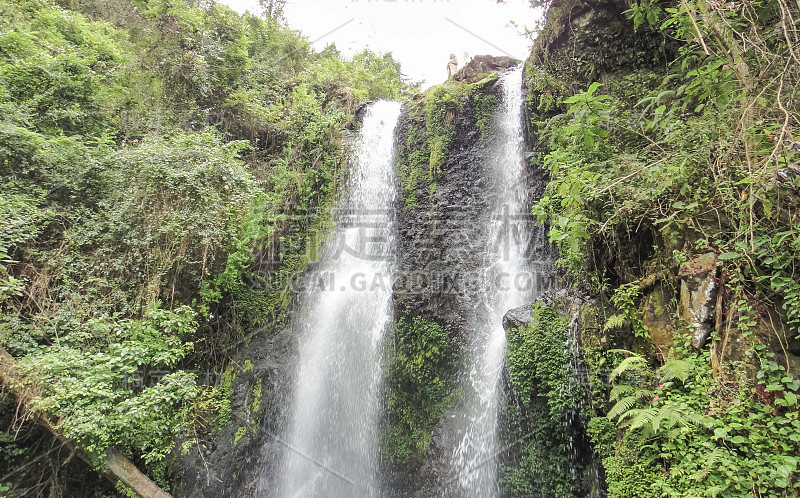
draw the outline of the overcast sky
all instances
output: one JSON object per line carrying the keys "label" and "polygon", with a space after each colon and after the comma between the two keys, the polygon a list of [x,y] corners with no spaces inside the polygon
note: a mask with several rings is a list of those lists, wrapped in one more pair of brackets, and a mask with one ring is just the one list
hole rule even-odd
{"label": "overcast sky", "polygon": [[[520,26],[533,26],[537,13],[530,6],[529,0],[507,0],[503,5],[492,0],[289,0],[284,14],[289,26],[301,31],[319,51],[331,42],[348,57],[366,47],[380,53],[391,52],[402,64],[404,73],[415,81],[425,81],[424,87],[443,82],[447,78],[446,66],[451,52],[457,56],[460,67],[472,56],[482,54],[507,55],[524,60],[529,50],[530,42],[509,24],[512,19]],[[258,0],[221,0],[237,11],[259,12]]]}

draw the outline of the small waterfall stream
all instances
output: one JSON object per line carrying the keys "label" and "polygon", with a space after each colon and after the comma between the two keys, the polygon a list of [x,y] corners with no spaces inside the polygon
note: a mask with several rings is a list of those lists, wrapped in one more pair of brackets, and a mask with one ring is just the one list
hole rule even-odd
{"label": "small waterfall stream", "polygon": [[451,476],[444,489],[447,496],[470,497],[491,497],[500,495],[498,479],[498,416],[501,398],[501,380],[506,339],[502,318],[508,310],[533,302],[546,278],[537,274],[531,260],[531,236],[529,232],[530,208],[527,197],[527,177],[523,150],[524,142],[522,123],[522,66],[501,75],[503,101],[495,116],[493,131],[495,136],[489,163],[486,168],[492,190],[491,214],[483,231],[487,234],[485,258],[481,272],[484,284],[475,304],[479,311],[476,323],[471,325],[471,343],[467,352],[467,369],[461,380],[463,396],[460,411],[462,435],[451,459]]}
{"label": "small waterfall stream", "polygon": [[278,441],[282,448],[275,478],[263,478],[258,494],[279,497],[335,497],[376,496],[382,494],[378,472],[378,443],[377,428],[379,415],[382,341],[385,331],[392,323],[391,293],[396,245],[394,215],[396,191],[393,159],[394,131],[400,114],[401,103],[380,100],[370,107],[363,121],[344,202],[337,212],[334,232],[310,278],[311,283],[301,297],[295,332],[299,338],[299,359],[286,429]]}

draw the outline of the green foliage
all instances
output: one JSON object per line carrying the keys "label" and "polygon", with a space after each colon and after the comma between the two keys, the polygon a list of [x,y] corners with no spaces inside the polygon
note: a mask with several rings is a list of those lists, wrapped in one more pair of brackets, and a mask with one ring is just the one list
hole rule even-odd
{"label": "green foliage", "polygon": [[[59,492],[66,496],[94,496],[101,498],[116,496],[113,485],[105,477],[98,473],[78,457],[69,458],[72,453],[68,447],[55,442],[52,433],[34,421],[23,422],[20,418],[21,412],[17,410],[17,400],[6,391],[0,395],[0,427],[4,427],[0,434],[0,472],[4,478],[0,482],[0,495],[9,498],[23,498],[37,495],[44,482],[61,482]],[[34,451],[40,447],[44,447],[47,451]]]}
{"label": "green foliage", "polygon": [[481,134],[482,139],[488,137],[491,130],[491,122],[498,103],[498,99],[494,95],[480,91],[471,91],[470,98],[472,109],[476,124]]}
{"label": "green foliage", "polygon": [[119,106],[118,72],[125,62],[124,43],[120,34],[107,23],[87,20],[79,14],[42,3],[12,2],[5,1],[0,4],[0,11],[4,12],[0,40],[0,50],[4,62],[0,71],[0,105],[7,106],[6,118],[22,121],[36,131],[93,134],[102,134],[109,115],[100,112],[100,106]]}
{"label": "green foliage", "polygon": [[[217,431],[231,420],[232,370],[218,389],[199,387],[190,371],[219,367],[220,353],[251,328],[286,316],[296,275],[314,258],[330,225],[329,212],[345,162],[339,130],[352,123],[359,100],[400,97],[411,90],[392,55],[365,51],[346,61],[333,49],[314,54],[307,39],[275,21],[238,13],[220,4],[177,1],[78,0],[56,5],[46,0],[0,0],[0,343],[31,370],[32,379],[43,386],[39,405],[94,456],[112,446],[144,465],[161,484],[169,484],[168,462],[175,460],[175,436],[183,438],[200,419],[207,431]],[[163,374],[160,381],[133,388],[122,381],[134,371]],[[255,385],[250,410],[259,409],[264,395]]]}
{"label": "green foliage", "polygon": [[587,392],[575,381],[571,353],[567,343],[571,340],[568,323],[552,306],[535,309],[533,323],[519,329],[506,331],[508,338],[506,360],[513,390],[513,397],[508,404],[509,430],[508,439],[520,445],[515,459],[501,467],[504,492],[514,496],[536,496],[543,489],[547,489],[557,496],[576,496],[580,494],[587,469],[581,424],[581,408]]}
{"label": "green foliage", "polygon": [[8,263],[13,262],[8,259],[8,255],[2,247],[0,247],[0,304],[11,296],[21,296],[24,288],[23,283],[8,273],[7,269],[4,263]]}
{"label": "green foliage", "polygon": [[454,398],[453,376],[458,360],[458,353],[454,343],[440,325],[418,316],[412,317],[407,314],[395,323],[395,341],[388,353],[387,371],[389,423],[383,445],[388,463],[394,470],[419,464],[424,456],[430,441],[432,430]]}
{"label": "green foliage", "polygon": [[[534,212],[551,223],[550,238],[559,246],[561,264],[575,277],[601,263],[587,256],[606,248],[622,254],[636,236],[648,230],[657,235],[656,250],[690,241],[690,251],[718,252],[738,296],[778,292],[791,324],[797,331],[800,287],[796,277],[798,228],[796,185],[797,175],[789,171],[798,158],[796,109],[788,104],[800,80],[798,65],[778,63],[788,49],[782,28],[774,32],[769,24],[780,17],[782,1],[706,12],[701,4],[688,0],[675,9],[647,1],[635,3],[629,12],[637,26],[660,30],[680,40],[677,57],[663,72],[641,70],[627,78],[617,76],[605,84],[606,94],[598,95],[599,83],[591,83],[586,91],[568,97],[547,72],[530,70],[525,73],[537,87],[536,94],[566,96],[559,105],[541,102],[534,115],[546,153],[542,162],[554,178]],[[594,286],[600,289],[605,276],[594,276]],[[698,37],[698,30],[715,35]],[[632,85],[631,77],[643,84]]]}
{"label": "green foliage", "polygon": [[218,411],[217,418],[217,428],[220,429],[224,427],[230,422],[232,415],[232,408],[230,400],[233,393],[233,384],[236,376],[236,372],[234,366],[230,366],[224,370],[219,389],[221,397],[221,404]]}
{"label": "green foliage", "polygon": [[641,292],[638,282],[628,283],[618,286],[610,300],[620,312],[608,318],[604,327],[606,330],[621,326],[624,322],[631,327],[634,337],[644,340],[650,337],[642,321],[637,303],[639,297]]}
{"label": "green foliage", "polygon": [[[743,376],[737,383],[717,384],[711,377],[709,353],[705,351],[698,353],[684,353],[682,357],[669,360],[653,374],[644,359],[636,355],[628,356],[615,370],[615,378],[635,367],[637,375],[615,386],[611,394],[612,407],[607,417],[616,420],[624,435],[613,444],[607,428],[591,432],[597,450],[603,456],[611,496],[683,496],[692,495],[749,496],[755,491],[764,496],[789,496],[800,480],[800,422],[798,418],[796,393],[800,387],[800,381],[790,376],[766,354],[761,353],[761,366],[755,382]],[[599,420],[593,427],[605,426]],[[643,481],[642,474],[651,476]]]}
{"label": "green foliage", "polygon": [[441,173],[445,154],[449,150],[455,139],[455,119],[463,104],[464,92],[463,86],[455,82],[450,82],[434,87],[425,100],[425,120],[427,128],[428,147],[430,151],[429,164],[429,178],[434,179]]}
{"label": "green foliage", "polygon": [[[141,320],[124,319],[117,316],[93,318],[83,323],[64,323],[57,325],[57,342],[34,350],[21,361],[22,368],[27,370],[30,379],[41,387],[41,393],[34,403],[37,408],[60,415],[59,426],[67,438],[73,439],[101,465],[101,457],[106,449],[113,446],[127,455],[141,455],[150,473],[163,485],[167,485],[165,471],[168,455],[172,453],[174,445],[173,438],[189,428],[193,421],[188,417],[192,403],[198,396],[200,391],[193,374],[172,370],[192,349],[193,343],[187,341],[196,328],[195,315],[187,306],[170,312],[154,306]],[[134,375],[143,377],[144,387],[137,387]]]}
{"label": "green foliage", "polygon": [[[525,68],[530,89],[527,105],[546,155],[536,160],[550,172],[552,180],[534,212],[551,225],[550,237],[557,245],[565,272],[600,294],[600,303],[610,300],[617,312],[606,318],[603,340],[639,344],[648,338],[639,309],[640,284],[655,272],[692,271],[686,255],[704,252],[717,253],[725,317],[741,341],[752,340],[761,313],[753,297],[776,296],[793,331],[798,332],[800,297],[798,278],[797,149],[798,140],[796,99],[800,73],[792,47],[797,41],[781,19],[796,15],[796,6],[777,0],[722,9],[692,0],[671,5],[645,0],[633,3],[628,13],[642,38],[655,35],[673,39],[674,60],[660,68],[644,63],[622,73],[604,72],[602,88],[595,71],[570,66],[563,51],[547,55],[545,64]],[[610,405],[597,410],[609,419],[594,418],[588,428],[597,452],[603,457],[609,496],[792,496],[797,490],[799,444],[796,394],[799,383],[759,347],[756,379],[744,373],[754,366],[729,360],[711,367],[710,352],[676,348],[677,353],[654,371],[651,359],[628,354],[611,373]],[[620,353],[604,350],[596,368]],[[609,431],[610,418],[616,422],[620,434]],[[740,372],[733,382],[720,372]],[[577,84],[587,90],[576,94],[569,86]]]}
{"label": "green foliage", "polygon": [[415,91],[417,87],[410,85],[403,81],[400,65],[393,57],[391,53],[377,54],[369,50],[365,50],[357,54],[350,60],[343,60],[334,46],[330,46],[320,54],[320,58],[311,66],[305,74],[307,81],[322,90],[327,89],[330,94],[346,88],[352,90],[353,94],[348,98],[355,99],[354,103],[378,99],[399,99]]}
{"label": "green foliage", "polygon": [[430,187],[435,181],[435,177],[431,173],[429,165],[430,154],[423,104],[411,102],[408,106],[409,123],[405,133],[405,141],[400,143],[397,152],[397,160],[398,176],[400,180],[403,197],[404,209],[411,209],[419,203],[419,191],[425,187]]}

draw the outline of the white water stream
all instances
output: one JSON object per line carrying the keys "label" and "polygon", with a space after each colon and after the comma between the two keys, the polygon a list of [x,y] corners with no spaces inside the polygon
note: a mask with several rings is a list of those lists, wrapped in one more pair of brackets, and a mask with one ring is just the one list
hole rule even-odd
{"label": "white water stream", "polygon": [[503,316],[508,310],[533,302],[544,279],[536,271],[529,254],[531,234],[525,232],[530,229],[530,208],[527,197],[526,168],[523,149],[524,139],[522,124],[522,66],[502,74],[503,100],[495,116],[493,131],[495,137],[487,170],[492,190],[491,212],[483,231],[487,235],[483,274],[484,284],[475,304],[479,311],[476,323],[471,324],[471,343],[467,352],[467,371],[462,375],[461,386],[463,397],[458,416],[463,419],[458,425],[463,432],[452,456],[450,480],[444,485],[447,496],[487,498],[499,496],[498,469],[498,418],[506,338],[503,326]]}
{"label": "white water stream", "polygon": [[281,497],[348,497],[381,495],[378,473],[378,437],[382,344],[385,331],[392,325],[391,286],[394,278],[396,231],[394,216],[396,193],[394,166],[394,133],[401,107],[398,102],[380,101],[370,107],[363,121],[346,193],[346,200],[337,213],[334,232],[309,280],[315,282],[302,295],[295,330],[299,337],[299,361],[286,430],[279,440],[282,450],[274,481],[263,486],[259,494]]}

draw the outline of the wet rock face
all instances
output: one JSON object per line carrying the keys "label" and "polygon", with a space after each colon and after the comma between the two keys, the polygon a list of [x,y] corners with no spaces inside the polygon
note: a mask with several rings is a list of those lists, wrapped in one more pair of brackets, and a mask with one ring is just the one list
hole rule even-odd
{"label": "wet rock face", "polygon": [[[229,368],[231,414],[229,423],[217,434],[199,435],[198,445],[191,447],[190,452],[182,457],[178,472],[175,496],[194,498],[240,497],[249,498],[256,495],[256,489],[263,472],[269,473],[275,465],[275,457],[279,445],[274,436],[279,430],[278,424],[288,401],[296,355],[296,339],[289,328],[276,332],[268,329],[257,331],[242,341],[241,350],[234,358]],[[255,385],[259,387],[257,401]]]}
{"label": "wet rock face", "polygon": [[473,82],[482,75],[489,73],[502,71],[516,66],[520,61],[511,57],[505,56],[479,55],[474,57],[471,61],[458,71],[453,77],[457,81]]}
{"label": "wet rock face", "polygon": [[[486,234],[482,232],[493,201],[491,179],[486,170],[495,137],[491,133],[483,138],[476,124],[476,116],[467,98],[453,117],[457,136],[445,156],[441,172],[437,175],[435,192],[431,195],[427,185],[420,186],[415,193],[418,201],[414,207],[398,210],[398,277],[393,287],[395,316],[400,318],[408,308],[411,313],[439,323],[453,337],[461,337],[463,328],[476,313],[475,304],[470,298],[483,290],[485,284],[478,273],[486,253]],[[545,183],[543,171],[529,167],[525,177],[530,199],[541,197]],[[411,115],[406,109],[398,126],[398,140],[405,140],[410,127],[425,128],[424,116]],[[497,82],[480,90],[501,100],[503,91]]]}
{"label": "wet rock face", "polygon": [[[478,268],[484,248],[476,242],[484,239],[479,232],[479,220],[487,215],[489,202],[483,168],[488,144],[480,139],[480,135],[471,118],[469,109],[464,106],[455,118],[456,136],[454,146],[448,151],[433,195],[423,187],[417,192],[418,204],[399,213],[398,223],[399,233],[398,248],[400,272],[394,287],[394,300],[396,316],[401,316],[407,308],[414,314],[441,323],[451,336],[460,335],[460,331],[475,310],[462,307],[459,303],[460,299],[469,294],[478,283],[472,272]],[[403,140],[411,119],[419,119],[405,114],[401,120],[399,135]]]}
{"label": "wet rock face", "polygon": [[[417,202],[413,207],[398,209],[398,276],[393,289],[393,301],[396,320],[407,313],[438,323],[458,345],[464,346],[469,333],[467,327],[483,310],[477,309],[475,297],[485,289],[485,282],[480,279],[487,252],[486,234],[482,232],[495,200],[491,197],[493,189],[487,167],[491,167],[490,155],[496,138],[490,133],[483,137],[476,124],[476,114],[466,96],[453,117],[456,132],[455,139],[444,155],[441,171],[435,178],[436,188],[432,195],[427,185],[422,185],[415,191]],[[457,444],[449,439],[455,431],[451,425],[457,423],[454,413],[445,413],[433,431],[425,459],[419,467],[402,471],[388,477],[395,496],[442,496],[437,489],[448,470],[449,452]],[[398,126],[398,141],[405,141],[409,129],[425,129],[424,113],[405,110]],[[525,177],[530,199],[538,197],[544,185],[542,173],[531,169]],[[503,92],[499,83],[483,86],[480,91],[501,101]]]}

